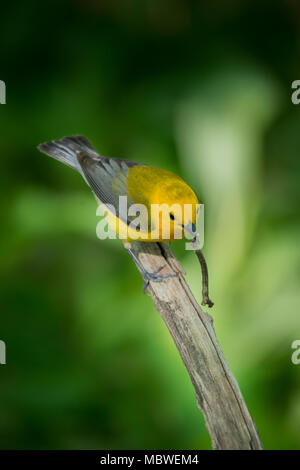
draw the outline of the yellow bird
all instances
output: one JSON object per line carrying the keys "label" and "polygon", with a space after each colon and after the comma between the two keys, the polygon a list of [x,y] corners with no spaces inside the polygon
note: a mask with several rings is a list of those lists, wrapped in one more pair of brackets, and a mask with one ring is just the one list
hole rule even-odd
{"label": "yellow bird", "polygon": [[[86,138],[82,136],[73,136],[65,137],[60,140],[44,143],[38,146],[39,150],[78,171],[92,190],[99,204],[105,205],[108,209],[106,213],[107,222],[115,231],[117,235],[123,242],[126,249],[140,268],[145,282],[144,287],[145,289],[150,281],[159,282],[175,274],[158,274],[159,269],[152,273],[147,272],[131,248],[131,241],[136,240],[147,242],[155,242],[172,241],[184,238],[186,232],[196,238],[196,221],[199,202],[197,195],[181,178],[169,171],[131,161],[100,156]],[[195,250],[201,263],[203,279],[203,304],[213,305],[208,296],[207,275],[206,263],[200,250]],[[146,212],[139,219],[139,224],[134,223],[133,215],[129,216],[131,204],[137,204],[146,208]],[[172,210],[157,212],[157,208],[163,204]],[[188,216],[184,215],[184,224],[182,216],[185,206],[190,208]],[[126,197],[126,204],[122,209],[120,203],[120,197]]]}

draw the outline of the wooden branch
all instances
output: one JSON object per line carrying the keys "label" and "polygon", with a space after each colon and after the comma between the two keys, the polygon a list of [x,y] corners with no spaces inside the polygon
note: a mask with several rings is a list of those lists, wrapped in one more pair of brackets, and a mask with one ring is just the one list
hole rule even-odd
{"label": "wooden branch", "polygon": [[196,396],[199,408],[202,410],[214,449],[263,449],[255,424],[250,415],[237,383],[226,361],[222,351],[217,341],[211,316],[203,311],[197,303],[183,277],[184,271],[167,244],[133,242],[132,248],[146,270],[152,272],[160,266],[164,266],[160,273],[177,273],[177,276],[168,278],[162,282],[150,282],[148,290],[158,311],[168,328],[188,372],[196,392]]}

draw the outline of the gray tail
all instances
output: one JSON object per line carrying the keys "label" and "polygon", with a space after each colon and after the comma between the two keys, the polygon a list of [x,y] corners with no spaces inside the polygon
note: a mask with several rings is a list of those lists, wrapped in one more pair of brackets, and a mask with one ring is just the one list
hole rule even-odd
{"label": "gray tail", "polygon": [[88,140],[83,136],[73,136],[71,137],[65,137],[60,140],[49,142],[44,143],[40,144],[37,148],[43,153],[54,158],[63,163],[80,172],[81,174],[81,169],[77,159],[77,154],[83,151],[93,155],[99,155]]}

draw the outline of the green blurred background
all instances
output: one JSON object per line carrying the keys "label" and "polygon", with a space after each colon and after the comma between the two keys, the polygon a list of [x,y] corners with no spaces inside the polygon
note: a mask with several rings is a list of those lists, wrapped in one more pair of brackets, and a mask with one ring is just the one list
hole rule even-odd
{"label": "green blurred background", "polygon": [[[210,449],[210,440],[201,414],[197,408],[193,387],[163,322],[152,305],[151,298],[142,294],[142,279],[119,241],[99,241],[96,237],[96,205],[93,196],[78,174],[35,150],[39,142],[81,133],[89,138],[102,155],[120,157],[156,165],[177,172],[195,188],[206,205],[205,252],[209,265],[214,320],[217,336],[244,395],[266,449],[300,449],[300,366],[291,364],[292,342],[300,337],[300,252],[299,248],[300,156],[300,108],[291,103],[291,82],[299,78],[299,10],[296,1],[238,0],[201,2],[184,0],[134,0],[36,1],[1,4],[0,77],[7,85],[7,104],[0,106],[1,257],[0,270],[1,317],[0,338],[7,344],[7,365],[0,366],[0,448],[5,449]],[[200,270],[195,255],[185,251],[183,241],[172,246],[187,271],[187,280],[200,301]]]}

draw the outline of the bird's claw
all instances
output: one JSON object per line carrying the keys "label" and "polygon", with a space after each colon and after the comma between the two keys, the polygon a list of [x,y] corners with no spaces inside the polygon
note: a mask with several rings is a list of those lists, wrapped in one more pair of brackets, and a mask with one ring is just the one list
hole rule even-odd
{"label": "bird's claw", "polygon": [[149,285],[149,283],[150,281],[155,282],[163,282],[164,279],[171,277],[175,277],[177,275],[173,273],[165,274],[158,274],[156,273],[160,272],[163,267],[162,265],[161,267],[160,267],[151,273],[149,272],[145,272],[143,278],[144,276],[144,280],[143,291],[145,293]]}

